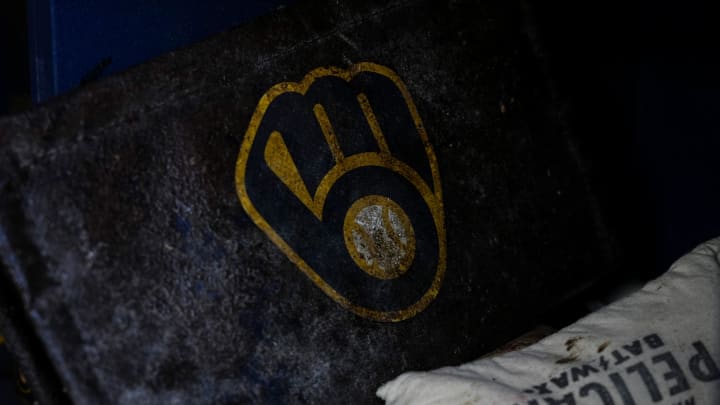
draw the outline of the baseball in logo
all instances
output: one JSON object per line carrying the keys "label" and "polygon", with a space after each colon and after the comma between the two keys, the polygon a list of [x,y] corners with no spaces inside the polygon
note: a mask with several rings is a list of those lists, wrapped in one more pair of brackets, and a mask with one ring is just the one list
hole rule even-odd
{"label": "baseball in logo", "polygon": [[310,72],[299,82],[288,82],[275,85],[260,99],[240,149],[235,176],[237,193],[243,207],[255,223],[312,282],[337,303],[360,316],[379,321],[400,321],[413,317],[428,306],[438,294],[445,270],[446,248],[441,185],[437,162],[416,107],[407,88],[395,72],[386,67],[372,63],[359,63],[347,69],[319,68]]}

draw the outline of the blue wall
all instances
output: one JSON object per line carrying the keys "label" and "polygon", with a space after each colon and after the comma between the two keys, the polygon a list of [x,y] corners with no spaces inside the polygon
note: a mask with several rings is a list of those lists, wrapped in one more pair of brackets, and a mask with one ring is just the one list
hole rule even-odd
{"label": "blue wall", "polygon": [[28,18],[32,95],[33,102],[38,103],[73,89],[82,83],[122,70],[174,49],[188,45],[235,26],[290,2],[289,0],[100,0],[28,0]]}

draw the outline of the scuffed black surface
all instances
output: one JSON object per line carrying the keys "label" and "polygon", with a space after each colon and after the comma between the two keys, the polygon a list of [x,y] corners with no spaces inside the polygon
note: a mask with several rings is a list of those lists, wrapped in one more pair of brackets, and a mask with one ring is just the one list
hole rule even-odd
{"label": "scuffed black surface", "polygon": [[[608,269],[611,246],[584,181],[576,155],[526,35],[523,11],[513,2],[357,2],[304,2],[195,46],[98,83],[28,113],[0,121],[0,159],[3,199],[12,194],[19,213],[1,218],[0,251],[7,276],[12,279],[33,328],[73,403],[371,403],[376,386],[400,372],[468,361],[510,337],[543,310],[567,298]],[[367,60],[391,67],[404,80],[414,98],[438,158],[443,186],[448,244],[447,274],[438,298],[417,317],[397,324],[368,321],[342,309],[303,276],[246,216],[236,196],[233,177],[239,144],[260,96],[274,83],[298,80],[318,66],[346,66]]]}

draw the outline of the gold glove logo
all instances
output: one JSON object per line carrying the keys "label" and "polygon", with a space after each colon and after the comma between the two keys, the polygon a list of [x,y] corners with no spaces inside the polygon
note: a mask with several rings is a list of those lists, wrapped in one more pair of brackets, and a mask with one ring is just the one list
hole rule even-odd
{"label": "gold glove logo", "polygon": [[427,307],[438,294],[445,269],[446,251],[441,185],[436,159],[416,108],[406,87],[396,73],[385,67],[371,63],[360,63],[348,69],[322,68],[311,71],[301,82],[276,84],[260,99],[240,149],[236,170],[236,188],[243,207],[259,228],[325,293],[344,307],[363,317],[381,321],[400,321],[414,316]]}

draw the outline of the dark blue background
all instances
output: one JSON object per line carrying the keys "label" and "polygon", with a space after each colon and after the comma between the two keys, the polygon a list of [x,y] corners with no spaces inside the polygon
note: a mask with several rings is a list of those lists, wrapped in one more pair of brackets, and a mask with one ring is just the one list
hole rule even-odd
{"label": "dark blue background", "polygon": [[[720,234],[720,87],[717,13],[707,2],[619,1],[595,2],[528,0],[533,6],[530,34],[538,37],[548,56],[548,67],[561,94],[568,96],[566,112],[578,134],[579,148],[589,159],[588,172],[611,226],[626,254],[626,277],[649,278],[662,272],[679,256],[702,241]],[[18,1],[0,4],[0,115],[30,108],[31,82],[36,103],[76,87],[83,81],[101,77],[234,26],[278,6],[283,1],[177,0],[126,0],[122,1],[30,0],[30,4]],[[14,382],[0,382],[0,403],[9,405]],[[0,371],[6,368],[0,356]]]}

